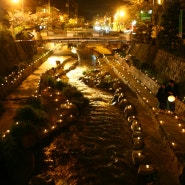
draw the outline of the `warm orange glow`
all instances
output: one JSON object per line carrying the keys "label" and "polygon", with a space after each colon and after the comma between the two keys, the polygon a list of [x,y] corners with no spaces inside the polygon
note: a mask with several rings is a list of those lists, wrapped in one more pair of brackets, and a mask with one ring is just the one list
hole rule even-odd
{"label": "warm orange glow", "polygon": [[18,0],[12,0],[13,3],[18,3],[20,1]]}

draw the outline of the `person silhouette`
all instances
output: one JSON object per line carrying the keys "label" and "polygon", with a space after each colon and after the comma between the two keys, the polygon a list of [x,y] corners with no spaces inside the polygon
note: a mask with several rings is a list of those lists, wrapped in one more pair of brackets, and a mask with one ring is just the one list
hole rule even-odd
{"label": "person silhouette", "polygon": [[168,97],[166,89],[166,83],[162,83],[158,90],[156,94],[156,98],[158,99],[158,103],[160,104],[158,104],[159,112],[164,112],[167,108],[167,97]]}

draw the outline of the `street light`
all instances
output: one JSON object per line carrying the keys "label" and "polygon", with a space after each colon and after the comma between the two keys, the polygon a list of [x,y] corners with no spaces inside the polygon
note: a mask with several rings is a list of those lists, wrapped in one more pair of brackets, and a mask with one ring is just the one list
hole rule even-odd
{"label": "street light", "polygon": [[115,15],[114,16],[114,20],[116,24],[117,28],[117,31],[121,30],[120,31],[123,29],[123,17],[125,17],[125,10],[124,12],[123,8],[119,8]]}
{"label": "street light", "polygon": [[13,3],[19,3],[21,1],[21,7],[23,13],[24,11],[24,1],[23,3],[24,0],[12,0]]}

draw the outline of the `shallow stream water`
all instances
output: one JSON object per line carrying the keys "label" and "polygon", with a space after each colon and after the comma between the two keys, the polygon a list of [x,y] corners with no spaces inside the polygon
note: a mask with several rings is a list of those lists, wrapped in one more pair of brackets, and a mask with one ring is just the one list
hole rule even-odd
{"label": "shallow stream water", "polygon": [[86,107],[77,122],[71,125],[67,128],[59,135],[58,135],[50,145],[44,148],[47,164],[46,173],[53,177],[56,183],[56,184],[75,185],[134,185],[138,184],[137,171],[132,162],[132,135],[131,130],[122,112],[118,108],[111,104],[112,94],[98,89],[89,87],[79,80],[79,77],[82,76],[83,71],[87,70],[87,66],[82,64],[75,69],[71,71],[67,74],[70,84],[77,87],[84,95],[89,98],[90,102],[89,106]]}

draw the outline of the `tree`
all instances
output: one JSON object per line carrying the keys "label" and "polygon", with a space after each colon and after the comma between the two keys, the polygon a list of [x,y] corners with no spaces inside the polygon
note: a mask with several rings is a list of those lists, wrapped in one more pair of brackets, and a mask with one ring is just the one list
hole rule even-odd
{"label": "tree", "polygon": [[0,9],[0,28],[6,28],[6,29],[10,27],[9,16],[7,11],[3,9]]}
{"label": "tree", "polygon": [[181,7],[181,6],[180,2],[173,2],[165,5],[161,15],[159,18],[159,25],[162,29],[161,30],[158,34],[157,38],[159,45],[166,49],[170,50],[172,49],[176,49],[177,45],[178,36],[179,28],[179,14]]}

